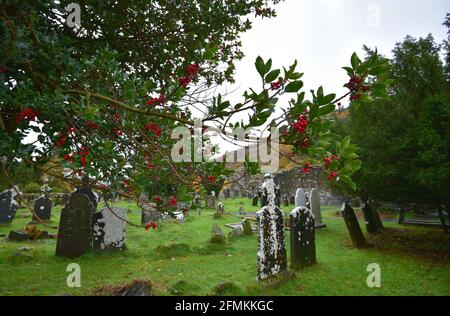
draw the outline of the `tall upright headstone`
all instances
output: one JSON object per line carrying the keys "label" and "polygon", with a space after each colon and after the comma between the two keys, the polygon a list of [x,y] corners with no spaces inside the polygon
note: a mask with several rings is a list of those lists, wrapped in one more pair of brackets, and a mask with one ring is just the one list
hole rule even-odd
{"label": "tall upright headstone", "polygon": [[364,215],[366,228],[368,233],[374,234],[378,232],[383,229],[383,225],[379,215],[378,212],[371,207],[368,201],[365,201],[361,209]]}
{"label": "tall upright headstone", "polygon": [[18,187],[17,190],[14,187],[12,188],[4,191],[0,193],[0,224],[7,223],[11,223],[13,220],[15,216],[17,210],[19,206],[18,202],[15,199],[20,192],[18,194]]}
{"label": "tall upright headstone", "polygon": [[266,174],[264,183],[262,186],[262,198],[264,206],[258,211],[256,215],[258,231],[258,241],[257,264],[258,279],[261,280],[271,277],[287,269],[286,247],[285,246],[283,220],[283,215],[279,207],[277,206],[278,194],[272,175]]}
{"label": "tall upright headstone", "polygon": [[259,197],[260,196],[257,195],[253,196],[252,201],[252,206],[256,206],[258,205]]}
{"label": "tall upright headstone", "polygon": [[83,176],[82,181],[82,186],[77,188],[75,192],[76,193],[82,193],[86,195],[94,206],[96,210],[98,203],[98,196],[90,187],[90,180],[88,175],[87,174]]}
{"label": "tall upright headstone", "polygon": [[302,207],[300,206],[306,207],[306,194],[304,190],[300,188],[298,189],[297,189],[295,197],[295,206],[298,207]]}
{"label": "tall upright headstone", "polygon": [[358,221],[353,209],[348,202],[344,202],[342,206],[341,213],[343,217],[351,238],[353,246],[357,248],[361,248],[366,246],[366,242]]}
{"label": "tall upright headstone", "polygon": [[92,248],[92,228],[91,224],[93,215],[96,209],[90,198],[85,194],[81,192],[74,192],[71,196],[67,205],[62,209],[60,219],[56,251],[56,256],[68,257],[73,258],[81,255]]}
{"label": "tall upright headstone", "polygon": [[124,220],[126,215],[126,209],[114,206],[112,206],[103,208],[100,212],[93,214],[93,224],[92,228],[93,242],[93,249],[97,251],[124,250],[125,248],[125,240],[126,224]]}
{"label": "tall upright headstone", "polygon": [[309,198],[310,209],[314,215],[315,225],[316,228],[325,228],[326,226],[327,225],[322,222],[321,210],[320,201],[320,196],[317,189],[313,188],[310,193]]}
{"label": "tall upright headstone", "polygon": [[301,269],[305,267],[310,266],[316,263],[315,229],[315,225],[314,214],[307,208],[302,206],[294,209],[290,214],[290,219],[291,229],[290,234],[291,256],[291,267],[294,269]]}

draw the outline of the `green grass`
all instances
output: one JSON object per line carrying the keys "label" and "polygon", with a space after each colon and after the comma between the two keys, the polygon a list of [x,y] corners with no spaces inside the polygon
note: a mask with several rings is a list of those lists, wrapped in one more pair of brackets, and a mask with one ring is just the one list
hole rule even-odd
{"label": "green grass", "polygon": [[[61,258],[54,256],[56,240],[50,239],[18,243],[7,241],[6,237],[0,237],[0,295],[52,295],[60,293],[69,293],[75,295],[90,295],[98,287],[128,283],[135,279],[149,279],[154,282],[157,295],[185,294],[190,295],[236,294],[249,295],[450,295],[450,266],[448,262],[438,263],[412,255],[382,251],[372,248],[360,250],[354,249],[349,245],[349,236],[342,219],[335,216],[337,208],[323,207],[323,218],[328,227],[316,233],[317,254],[318,264],[297,273],[296,277],[277,286],[263,288],[256,280],[256,257],[257,239],[256,235],[236,239],[225,245],[213,245],[208,242],[213,223],[218,223],[224,232],[228,233],[225,223],[240,222],[235,216],[225,215],[223,219],[212,219],[213,210],[206,210],[200,215],[193,211],[184,224],[168,223],[161,225],[154,231],[128,225],[125,252],[100,254],[88,253],[76,259]],[[73,262],[80,264],[82,288],[70,288],[66,287],[67,265]],[[366,284],[368,263],[378,263],[381,267],[381,288],[371,289]],[[26,210],[20,209],[17,217],[11,226],[0,226],[0,233],[7,236],[10,230],[22,228],[31,219]],[[257,211],[259,207],[252,207],[249,199],[226,200],[225,207],[226,212],[239,212],[239,203],[243,201],[246,212]],[[140,222],[140,211],[134,203],[120,202],[121,206],[132,209],[127,218],[136,223]],[[31,248],[28,256],[17,256],[18,247],[27,246]],[[58,223],[60,207],[56,207],[53,212],[53,224]],[[286,233],[286,242],[289,257],[289,232]],[[389,227],[398,227],[397,223],[385,223]],[[57,233],[54,229],[49,232]],[[364,230],[364,223],[360,223]]]}

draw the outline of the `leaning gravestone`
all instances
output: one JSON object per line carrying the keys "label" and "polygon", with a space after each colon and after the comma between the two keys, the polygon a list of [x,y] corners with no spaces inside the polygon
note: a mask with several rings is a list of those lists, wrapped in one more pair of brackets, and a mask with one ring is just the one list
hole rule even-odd
{"label": "leaning gravestone", "polygon": [[315,229],[314,213],[305,207],[301,206],[294,209],[290,215],[290,221],[291,229],[290,233],[291,251],[291,265],[293,269],[301,269],[305,267],[310,266],[316,263]]}
{"label": "leaning gravestone", "polygon": [[344,202],[342,206],[341,213],[343,217],[351,238],[353,246],[357,248],[361,248],[366,246],[366,242],[358,221],[353,209],[351,207],[348,202]]}
{"label": "leaning gravestone", "polygon": [[373,209],[372,208],[368,202],[366,201],[361,208],[365,219],[365,223],[366,227],[368,233],[374,234],[378,232],[383,229],[383,225],[381,220],[377,211]]}
{"label": "leaning gravestone", "polygon": [[309,198],[310,204],[310,209],[314,215],[315,225],[316,229],[325,228],[327,224],[322,223],[321,209],[320,204],[320,196],[317,189],[313,188],[311,191]]}
{"label": "leaning gravestone", "polygon": [[244,235],[252,235],[253,233],[250,221],[248,219],[244,219],[241,223],[243,230]]}
{"label": "leaning gravestone", "polygon": [[286,270],[287,266],[286,250],[284,238],[283,215],[276,203],[277,199],[277,189],[271,174],[265,174],[265,183],[261,186],[263,190],[262,199],[267,204],[256,213],[258,232],[258,241],[257,264],[258,279],[261,280],[268,278]]}
{"label": "leaning gravestone", "polygon": [[81,255],[90,249],[91,249],[92,236],[91,232],[92,228],[91,224],[93,215],[96,209],[90,198],[85,194],[80,192],[76,192],[72,194],[68,204],[62,209],[61,213],[56,250],[56,254],[57,256],[74,258]]}
{"label": "leaning gravestone", "polygon": [[14,187],[12,189],[6,190],[0,193],[0,224],[7,223],[11,223],[13,220],[16,212],[19,206],[18,202],[14,199],[18,194]]}
{"label": "leaning gravestone", "polygon": [[125,248],[125,238],[126,224],[124,220],[126,215],[126,209],[114,206],[103,208],[101,211],[93,215],[93,227],[92,231],[93,237],[93,249],[97,251],[124,250]]}
{"label": "leaning gravestone", "polygon": [[256,206],[258,205],[259,197],[260,196],[257,195],[253,196],[252,201],[252,206]]}
{"label": "leaning gravestone", "polygon": [[295,197],[295,205],[296,207],[300,207],[302,206],[306,207],[306,195],[302,188],[301,190],[300,188],[298,189],[297,189]]}

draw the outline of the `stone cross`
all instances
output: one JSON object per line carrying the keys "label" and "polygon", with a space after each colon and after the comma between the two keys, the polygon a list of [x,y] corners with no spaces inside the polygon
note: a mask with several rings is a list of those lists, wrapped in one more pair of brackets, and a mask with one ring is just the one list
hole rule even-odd
{"label": "stone cross", "polygon": [[291,255],[291,267],[294,269],[301,269],[305,267],[310,266],[316,263],[315,229],[315,225],[314,214],[307,208],[302,206],[294,209],[290,214],[290,219],[291,229],[290,233]]}
{"label": "stone cross", "polygon": [[85,194],[81,192],[74,192],[71,196],[67,205],[62,209],[60,219],[56,251],[57,256],[73,258],[81,255],[92,248],[92,218],[96,208],[89,197]]}
{"label": "stone cross", "polygon": [[262,186],[263,191],[262,198],[265,204],[256,214],[258,233],[258,241],[257,264],[258,279],[261,280],[268,278],[286,270],[287,266],[286,250],[284,236],[283,215],[277,204],[277,188],[274,182],[272,175],[268,174],[265,177],[266,180]]}
{"label": "stone cross", "polygon": [[321,209],[320,202],[320,196],[317,189],[313,188],[310,193],[309,198],[310,209],[314,215],[314,217],[316,228],[322,228],[326,227],[326,225],[322,223]]}
{"label": "stone cross", "polygon": [[[12,189],[6,190],[0,193],[0,224],[7,223],[11,223],[13,220],[15,216],[17,210],[19,206],[18,202],[15,199],[18,194],[18,193],[13,187]],[[20,190],[19,193],[20,195]]]}
{"label": "stone cross", "polygon": [[348,202],[344,202],[342,206],[341,213],[343,217],[351,238],[353,246],[357,248],[361,248],[366,246],[366,242],[358,221],[353,209]]}
{"label": "stone cross", "polygon": [[125,249],[125,238],[126,224],[124,220],[126,215],[126,209],[114,206],[113,206],[103,208],[100,212],[94,214],[93,219],[93,226],[92,230],[93,240],[93,249],[96,251],[123,250]]}
{"label": "stone cross", "polygon": [[300,189],[297,189],[295,197],[295,206],[298,207],[302,207],[300,206],[306,207],[306,195],[303,189],[299,188]]}

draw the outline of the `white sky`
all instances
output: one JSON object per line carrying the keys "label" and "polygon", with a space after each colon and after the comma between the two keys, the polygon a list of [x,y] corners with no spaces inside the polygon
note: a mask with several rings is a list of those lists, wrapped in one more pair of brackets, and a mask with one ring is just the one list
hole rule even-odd
{"label": "white sky", "polygon": [[326,93],[337,93],[338,97],[348,90],[342,86],[348,79],[346,72],[340,67],[350,65],[350,55],[356,51],[360,57],[365,56],[361,46],[377,47],[379,52],[390,58],[394,44],[403,40],[407,34],[416,37],[424,37],[431,32],[438,43],[446,38],[446,29],[442,24],[445,19],[446,13],[450,11],[450,0],[382,0],[378,1],[358,0],[287,0],[275,7],[277,14],[276,18],[268,19],[254,18],[253,28],[242,36],[243,50],[246,56],[236,66],[236,85],[226,88],[230,91],[237,89],[228,99],[238,102],[243,92],[250,87],[260,90],[260,78],[253,64],[258,54],[265,60],[272,58],[274,68],[288,67],[296,58],[298,62],[298,70],[305,73],[303,77],[304,85],[303,91],[315,90],[322,84]]}

